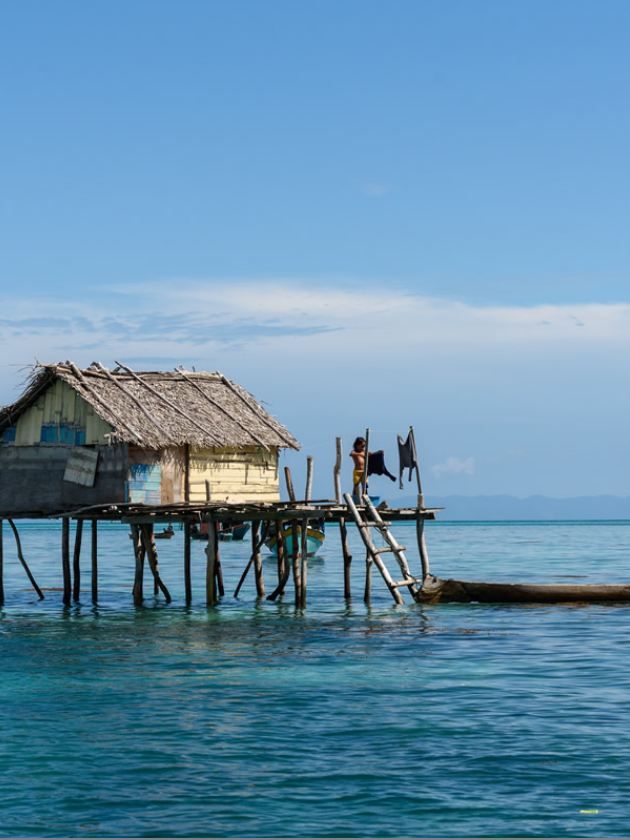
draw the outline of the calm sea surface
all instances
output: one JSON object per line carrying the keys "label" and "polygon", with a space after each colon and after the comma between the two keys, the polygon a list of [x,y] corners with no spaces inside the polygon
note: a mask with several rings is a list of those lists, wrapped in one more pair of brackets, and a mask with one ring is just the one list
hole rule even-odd
{"label": "calm sea surface", "polygon": [[[25,522],[21,527],[25,553],[47,598],[39,604],[28,588],[5,525],[6,606],[0,614],[1,835],[213,836],[629,836],[630,824],[630,607],[496,606],[481,605],[395,606],[376,575],[372,608],[362,604],[363,553],[353,532],[355,601],[344,606],[339,541],[331,526],[323,552],[309,566],[309,605],[305,614],[296,614],[290,602],[257,604],[251,578],[236,601],[227,596],[219,607],[208,611],[203,605],[204,559],[201,543],[193,544],[195,604],[183,608],[182,534],[159,546],[163,576],[175,598],[169,607],[150,596],[141,610],[131,605],[133,561],[127,532],[119,526],[100,529],[100,607],[89,604],[89,556],[84,556],[84,603],[64,611],[60,587],[59,525]],[[614,523],[440,523],[427,528],[433,570],[436,574],[489,580],[630,581],[630,523]],[[232,591],[247,557],[247,544],[224,544],[222,556],[228,592]],[[413,529],[398,525],[395,529],[417,569]],[[275,564],[264,561],[269,585]]]}

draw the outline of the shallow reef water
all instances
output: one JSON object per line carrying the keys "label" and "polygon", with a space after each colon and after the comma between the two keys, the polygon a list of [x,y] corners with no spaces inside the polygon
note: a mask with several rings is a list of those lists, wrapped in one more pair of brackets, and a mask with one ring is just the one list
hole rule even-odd
{"label": "shallow reef water", "polygon": [[[0,615],[0,751],[3,779],[0,789],[0,836],[375,836],[379,837],[542,836],[576,837],[627,836],[630,813],[630,733],[626,722],[630,685],[630,606],[394,605],[380,578],[374,576],[372,606],[361,602],[365,552],[352,532],[354,600],[344,604],[341,553],[336,530],[330,526],[323,552],[310,563],[308,608],[296,613],[289,593],[282,603],[256,602],[252,579],[248,579],[237,602],[230,595],[247,559],[248,543],[223,543],[222,558],[228,594],[217,608],[204,608],[204,547],[194,543],[192,607],[183,607],[182,534],[158,546],[162,573],[175,598],[170,606],[149,594],[142,609],[131,605],[133,562],[127,531],[119,525],[100,529],[100,605],[89,602],[89,551],[84,559],[83,601],[65,610],[61,604],[58,523],[21,523],[25,555],[47,598],[40,604],[29,587],[5,527],[5,605]],[[627,581],[630,577],[630,523],[434,523],[426,528],[433,571],[439,575],[487,580]],[[413,528],[402,524],[395,529],[417,568]],[[264,560],[268,584],[274,579],[274,560]]]}

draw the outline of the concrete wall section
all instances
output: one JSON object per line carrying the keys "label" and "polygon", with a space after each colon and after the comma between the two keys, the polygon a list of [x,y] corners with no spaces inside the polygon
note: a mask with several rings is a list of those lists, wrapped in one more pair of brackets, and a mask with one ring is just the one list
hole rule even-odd
{"label": "concrete wall section", "polygon": [[72,447],[47,445],[32,447],[8,446],[0,447],[0,516],[9,515],[48,514],[89,505],[124,501],[128,469],[127,446],[96,446],[99,456],[94,486],[87,487],[64,480],[63,476]]}

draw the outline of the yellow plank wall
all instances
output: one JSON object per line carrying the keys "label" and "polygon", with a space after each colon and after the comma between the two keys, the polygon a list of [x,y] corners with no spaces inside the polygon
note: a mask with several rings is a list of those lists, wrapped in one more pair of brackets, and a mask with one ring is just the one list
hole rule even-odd
{"label": "yellow plank wall", "polygon": [[280,501],[278,471],[278,448],[265,450],[261,447],[246,447],[242,448],[191,449],[190,458],[190,498],[193,502],[206,500],[205,480],[210,481],[211,501],[254,502],[271,502]]}
{"label": "yellow plank wall", "polygon": [[57,379],[17,421],[15,445],[22,446],[40,444],[41,426],[45,423],[66,423],[86,427],[86,444],[104,444],[108,442],[105,435],[112,432],[111,427],[95,414],[93,410],[67,383]]}

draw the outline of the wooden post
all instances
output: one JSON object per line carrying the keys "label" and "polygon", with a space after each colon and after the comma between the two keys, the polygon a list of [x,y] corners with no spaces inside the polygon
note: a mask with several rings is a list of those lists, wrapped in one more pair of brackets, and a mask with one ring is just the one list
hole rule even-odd
{"label": "wooden post", "polygon": [[91,591],[92,603],[95,604],[98,602],[98,533],[97,529],[98,523],[96,519],[91,519]]}
{"label": "wooden post", "polygon": [[285,465],[284,469],[285,479],[287,490],[288,495],[291,502],[296,502],[296,497],[292,480],[291,472],[289,467]]}
{"label": "wooden post", "polygon": [[222,571],[222,566],[220,556],[220,543],[218,535],[220,525],[219,521],[214,523],[215,531],[216,553],[215,572],[217,589],[219,597],[223,597],[225,594]]}
{"label": "wooden post", "polygon": [[251,529],[252,547],[252,552],[255,577],[257,597],[262,599],[265,595],[265,589],[263,576],[262,559],[260,553],[261,544],[260,535],[260,520],[253,520]]}
{"label": "wooden post", "polygon": [[[19,561],[23,568],[33,588],[37,594],[40,600],[44,600],[44,595],[34,578],[26,561],[23,554],[19,533],[12,519],[8,518],[8,522],[13,532]],[[68,563],[68,580],[69,578],[69,561]]]}
{"label": "wooden post", "polygon": [[79,601],[80,597],[80,580],[81,576],[80,569],[80,557],[82,538],[83,524],[83,520],[79,519],[75,521],[75,540],[73,556],[73,601]]}
{"label": "wooden post", "polygon": [[140,533],[140,527],[132,524],[131,529],[135,560],[135,570],[133,590],[132,589],[134,605],[141,606],[143,602],[143,576],[144,570],[145,548]]}
{"label": "wooden post", "polygon": [[278,581],[279,584],[285,578],[286,562],[283,528],[284,523],[281,520],[276,523],[277,527],[276,543],[277,551],[277,559]]}
{"label": "wooden post", "polygon": [[370,429],[366,427],[365,440],[365,458],[363,475],[362,484],[362,495],[368,493],[368,471],[369,449]]}
{"label": "wooden post", "polygon": [[308,521],[305,517],[302,521],[301,542],[301,554],[300,573],[301,577],[300,598],[300,607],[305,608],[306,604],[307,574],[308,544]]}
{"label": "wooden post", "polygon": [[344,566],[344,598],[347,600],[351,599],[351,570],[352,554],[351,556],[348,546],[346,520],[342,517],[339,521],[340,535]]}
{"label": "wooden post", "polygon": [[211,487],[210,482],[209,480],[205,480],[205,494],[206,502],[210,502],[211,498]]}
{"label": "wooden post", "polygon": [[409,432],[411,437],[413,456],[415,467],[418,494],[417,501],[416,534],[420,558],[422,578],[424,580],[430,573],[430,564],[425,535],[424,530],[425,521],[421,513],[425,506],[424,497],[422,487],[415,438],[415,434],[412,426],[409,426]]}
{"label": "wooden post", "polygon": [[291,524],[292,540],[292,565],[295,594],[295,605],[297,609],[301,606],[301,582],[299,558],[299,547],[298,528],[297,521],[293,520]]}
{"label": "wooden post", "polygon": [[206,568],[206,603],[208,607],[214,606],[217,600],[216,591],[216,574],[215,570],[216,566],[217,550],[217,532],[212,518],[208,516],[207,521],[208,541],[206,549],[206,555],[207,559]]}
{"label": "wooden post", "polygon": [[63,601],[64,605],[69,606],[71,602],[71,585],[70,562],[70,519],[65,515],[62,519],[62,546],[61,544],[62,558],[63,586]]}
{"label": "wooden post", "polygon": [[0,517],[0,607],[4,605],[4,595],[3,556],[3,521]]}
{"label": "wooden post", "polygon": [[336,457],[333,474],[335,497],[338,504],[342,504],[341,477],[340,479],[342,460],[342,437],[336,437]]}
{"label": "wooden post", "polygon": [[189,444],[184,444],[184,499],[185,503],[190,503],[190,448]]}
{"label": "wooden post", "polygon": [[[351,599],[351,579],[350,575],[352,556],[349,551],[347,537],[347,529],[344,517],[340,517],[339,522],[340,536],[344,565],[344,599]],[[342,460],[342,437],[336,437],[336,458],[334,470],[334,479],[335,497],[338,504],[342,504],[342,493],[340,476]]]}
{"label": "wooden post", "polygon": [[312,456],[307,456],[307,472],[306,477],[305,498],[305,502],[308,503],[311,501],[312,494],[313,472],[313,460]]}
{"label": "wooden post", "polygon": [[187,521],[184,525],[184,570],[185,592],[185,602],[188,607],[192,603],[191,571],[191,524]]}

